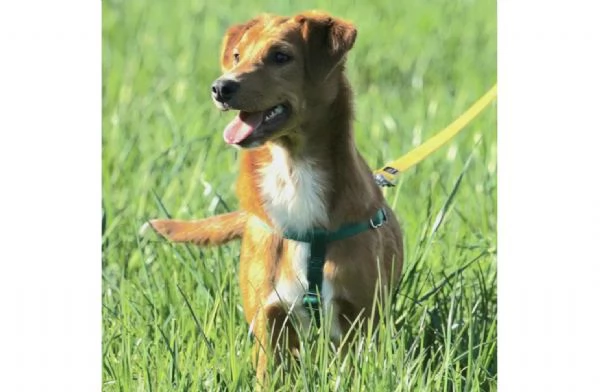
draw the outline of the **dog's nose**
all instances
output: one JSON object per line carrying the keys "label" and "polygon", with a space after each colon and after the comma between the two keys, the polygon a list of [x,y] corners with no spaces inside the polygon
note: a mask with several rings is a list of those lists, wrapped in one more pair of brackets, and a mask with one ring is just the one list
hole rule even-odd
{"label": "dog's nose", "polygon": [[219,101],[224,103],[230,100],[240,86],[238,82],[230,79],[217,79],[213,84],[211,89],[213,98]]}

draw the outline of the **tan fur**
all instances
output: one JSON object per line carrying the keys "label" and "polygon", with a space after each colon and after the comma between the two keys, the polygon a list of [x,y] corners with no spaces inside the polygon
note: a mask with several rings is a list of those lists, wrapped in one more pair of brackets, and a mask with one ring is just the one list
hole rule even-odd
{"label": "tan fur", "polygon": [[[333,316],[342,333],[346,333],[356,319],[370,317],[375,299],[384,300],[380,294],[392,289],[399,279],[403,262],[402,234],[399,224],[373,179],[371,171],[355,146],[352,128],[353,117],[351,88],[344,74],[345,55],[354,45],[357,34],[352,24],[320,12],[307,12],[291,18],[263,15],[245,24],[237,25],[229,29],[224,39],[221,58],[224,75],[233,75],[241,84],[231,102],[231,108],[248,111],[264,110],[285,101],[292,107],[292,114],[286,126],[267,136],[260,148],[242,149],[237,190],[241,211],[192,222],[162,220],[150,222],[156,231],[173,241],[187,241],[200,244],[218,244],[242,235],[240,266],[240,280],[244,313],[256,336],[257,374],[260,381],[264,377],[268,357],[261,347],[287,346],[292,349],[299,347],[298,331],[288,329],[288,341],[277,341],[278,333],[286,329],[289,303],[272,302],[275,284],[293,281],[297,273],[293,266],[299,264],[297,243],[283,239],[278,231],[279,220],[295,217],[276,217],[269,213],[272,201],[264,196],[303,184],[296,183],[295,169],[303,165],[304,177],[313,169],[320,174],[323,184],[319,189],[304,189],[304,193],[315,191],[325,207],[326,217],[316,216],[313,225],[334,231],[344,224],[367,221],[379,207],[385,208],[389,221],[378,230],[369,230],[350,238],[330,243],[327,248],[324,280],[331,288]],[[281,171],[281,180],[265,182],[265,170],[276,151],[285,150],[285,165]],[[275,45],[292,53],[293,62],[283,67],[272,66],[265,60]],[[306,316],[303,309],[295,309],[296,316]],[[233,59],[233,50],[240,54],[238,64]],[[264,188],[268,182],[272,188],[267,193]]]}
{"label": "tan fur", "polygon": [[173,220],[167,219],[155,219],[148,222],[155,231],[164,237],[174,242],[189,242],[200,246],[215,245],[221,245],[230,241],[241,238],[243,233],[247,218],[247,214],[241,210],[229,213],[220,215],[200,220],[192,221]]}

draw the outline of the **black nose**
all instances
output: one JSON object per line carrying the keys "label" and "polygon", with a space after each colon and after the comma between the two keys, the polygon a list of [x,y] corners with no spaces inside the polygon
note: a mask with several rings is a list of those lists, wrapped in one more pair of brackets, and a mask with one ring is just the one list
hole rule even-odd
{"label": "black nose", "polygon": [[230,100],[233,96],[240,86],[238,82],[230,79],[217,79],[213,84],[211,89],[213,98],[219,101],[224,103]]}

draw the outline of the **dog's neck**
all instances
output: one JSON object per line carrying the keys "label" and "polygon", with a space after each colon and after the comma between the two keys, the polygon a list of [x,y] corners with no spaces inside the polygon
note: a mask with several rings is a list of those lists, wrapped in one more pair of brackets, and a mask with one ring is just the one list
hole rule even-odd
{"label": "dog's neck", "polygon": [[241,171],[238,183],[238,193],[243,209],[266,221],[278,230],[290,229],[302,232],[318,227],[334,230],[345,223],[362,221],[369,218],[374,211],[382,205],[383,197],[373,180],[371,171],[356,149],[352,128],[352,113],[351,90],[344,76],[340,75],[337,87],[337,94],[330,104],[307,108],[311,119],[300,125],[304,143],[299,145],[285,139],[267,143],[263,148],[243,151],[241,159]]}

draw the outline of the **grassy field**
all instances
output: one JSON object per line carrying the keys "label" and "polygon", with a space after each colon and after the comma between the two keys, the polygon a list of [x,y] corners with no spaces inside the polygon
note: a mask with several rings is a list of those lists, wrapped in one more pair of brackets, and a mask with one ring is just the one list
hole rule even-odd
{"label": "grassy field", "polygon": [[[103,389],[107,391],[148,391],[251,390],[254,381],[247,327],[243,317],[237,279],[239,243],[219,248],[203,249],[138,238],[138,227],[150,217],[200,218],[238,208],[233,189],[237,170],[237,152],[222,142],[222,130],[233,114],[219,112],[210,101],[209,85],[219,75],[218,52],[225,27],[265,11],[286,14],[317,7],[356,22],[359,34],[348,61],[348,73],[356,94],[356,143],[374,169],[412,149],[458,116],[496,81],[496,4],[493,0],[309,1],[236,1],[179,0],[175,1],[107,0],[103,2],[103,209],[105,216],[103,235]],[[353,353],[344,359],[336,358],[322,339],[316,339],[318,358],[301,360],[299,376],[294,381],[284,372],[276,372],[283,390],[430,391],[492,391],[497,389],[496,244],[496,115],[494,107],[488,109],[448,146],[402,176],[396,188],[386,190],[386,196],[404,224],[406,243],[405,275],[397,297],[385,314],[378,334],[364,336]]]}

